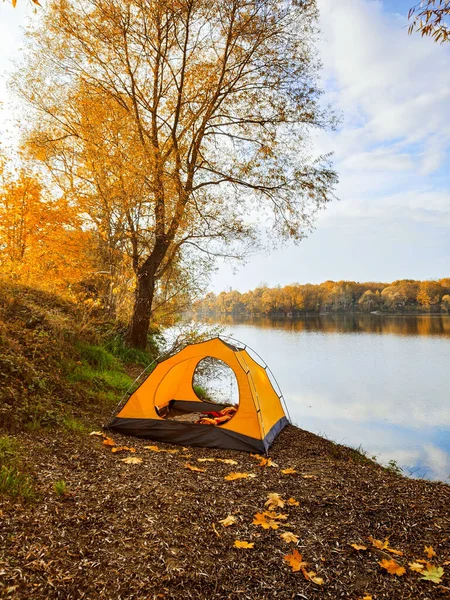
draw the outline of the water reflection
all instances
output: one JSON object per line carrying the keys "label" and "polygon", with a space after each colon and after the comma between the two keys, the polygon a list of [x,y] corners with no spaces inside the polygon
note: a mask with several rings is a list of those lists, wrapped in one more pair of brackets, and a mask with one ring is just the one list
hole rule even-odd
{"label": "water reflection", "polygon": [[[433,316],[391,316],[372,314],[337,314],[335,315],[315,315],[299,319],[276,319],[265,317],[259,317],[253,318],[225,316],[220,318],[219,322],[224,325],[248,324],[260,328],[299,332],[304,331],[319,331],[329,333],[368,333],[401,335],[438,336],[450,337],[450,316],[443,316],[439,315]],[[217,317],[209,319],[202,319],[202,322],[218,323]]]}
{"label": "water reflection", "polygon": [[306,429],[353,447],[362,446],[367,452],[385,464],[394,459],[409,475],[450,481],[450,317],[388,317],[372,315],[340,315],[313,317],[297,321],[264,319],[250,320],[237,320],[229,318],[220,321],[226,332],[247,344],[259,353],[273,370],[287,401],[293,422]]}

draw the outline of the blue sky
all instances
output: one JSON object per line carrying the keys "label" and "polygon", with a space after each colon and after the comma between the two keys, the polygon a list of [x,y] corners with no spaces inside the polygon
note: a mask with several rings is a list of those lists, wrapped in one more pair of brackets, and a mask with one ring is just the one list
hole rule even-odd
{"label": "blue sky", "polygon": [[[406,13],[415,0],[318,0],[321,13],[321,36],[318,46],[323,65],[322,84],[326,92],[325,98],[344,118],[337,131],[316,134],[312,142],[317,153],[334,152],[334,164],[339,173],[338,202],[333,202],[318,218],[316,231],[297,246],[291,245],[252,256],[244,266],[220,265],[210,284],[215,292],[232,287],[241,291],[253,288],[262,282],[272,286],[294,282],[317,283],[325,280],[390,281],[399,278],[437,278],[450,275],[450,44],[442,46],[416,35],[407,36]],[[0,128],[14,134],[14,114],[8,99],[5,82],[11,59],[20,54],[21,35],[19,26],[36,17],[26,0],[22,0],[14,11],[9,4],[0,2],[0,101],[4,102],[0,115]]]}

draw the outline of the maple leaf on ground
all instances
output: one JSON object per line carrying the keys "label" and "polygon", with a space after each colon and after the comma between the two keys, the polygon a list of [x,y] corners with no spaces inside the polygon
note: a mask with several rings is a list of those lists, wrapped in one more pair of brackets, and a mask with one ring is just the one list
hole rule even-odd
{"label": "maple leaf on ground", "polygon": [[105,438],[107,437],[103,432],[99,431],[93,431],[88,434],[91,436],[95,436]]}
{"label": "maple leaf on ground", "polygon": [[286,543],[292,543],[290,542],[296,543],[299,541],[299,537],[294,534],[291,532],[287,532],[280,534],[280,536]]}
{"label": "maple leaf on ground", "polygon": [[255,474],[249,473],[245,473],[233,472],[228,475],[224,477],[225,480],[232,481],[239,479],[246,478],[255,478],[256,476]]}
{"label": "maple leaf on ground", "polygon": [[280,494],[276,493],[269,493],[267,497],[268,497],[268,499],[265,503],[265,504],[269,509],[273,509],[278,507],[283,508],[285,504],[285,503]]}
{"label": "maple leaf on ground", "polygon": [[135,448],[131,448],[124,446],[116,446],[111,448],[112,453],[115,453],[124,451],[128,451],[132,453],[133,453],[137,452]]}
{"label": "maple leaf on ground", "polygon": [[284,560],[291,566],[293,572],[299,571],[308,564],[304,562],[302,556],[296,548],[292,553],[284,556]]}
{"label": "maple leaf on ground", "polygon": [[232,459],[226,459],[218,458],[217,461],[227,464],[232,465],[237,465],[238,463],[238,462]]}
{"label": "maple leaf on ground", "polygon": [[299,506],[300,504],[299,502],[292,497],[290,497],[287,502],[290,506]]}
{"label": "maple leaf on ground", "polygon": [[123,462],[127,464],[138,464],[142,463],[142,459],[138,457],[126,457],[128,458],[120,459],[122,463]]}
{"label": "maple leaf on ground", "polygon": [[287,518],[287,514],[277,513],[273,511],[265,511],[263,514],[268,517],[272,519],[282,520],[286,520]]}
{"label": "maple leaf on ground", "polygon": [[274,462],[273,462],[271,458],[268,458],[262,457],[258,466],[263,467],[278,467],[278,464]]}
{"label": "maple leaf on ground", "polygon": [[245,541],[235,540],[234,545],[234,547],[239,548],[252,548],[254,547],[254,543],[250,543]]}
{"label": "maple leaf on ground", "polygon": [[275,520],[269,519],[268,518],[266,514],[267,513],[257,513],[254,515],[254,519],[252,523],[255,525],[259,525],[265,529],[278,529],[279,525]]}
{"label": "maple leaf on ground", "polygon": [[107,437],[103,440],[103,444],[107,446],[114,446],[116,445],[114,441],[114,440],[110,439],[112,438]]}
{"label": "maple leaf on ground", "polygon": [[385,559],[383,559],[383,560],[379,562],[380,566],[388,571],[390,574],[400,576],[404,575],[406,573],[406,569],[402,566],[397,563],[394,559],[389,560]]}
{"label": "maple leaf on ground", "polygon": [[302,569],[303,575],[304,575],[306,579],[310,580],[318,585],[323,585],[324,582],[322,577],[317,577],[317,574],[313,571],[305,572],[307,571]]}
{"label": "maple leaf on ground", "polygon": [[228,527],[234,524],[237,520],[235,516],[231,515],[230,515],[225,518],[226,519],[219,520],[219,524],[220,522],[224,527]]}
{"label": "maple leaf on ground", "polygon": [[421,579],[423,580],[430,581],[436,584],[441,583],[444,573],[444,569],[441,567],[436,567],[432,565],[427,565],[427,569],[426,569],[421,572],[422,575]]}
{"label": "maple leaf on ground", "polygon": [[160,450],[158,446],[154,445],[149,445],[151,446],[144,446],[144,449],[147,449],[156,452],[160,452]]}
{"label": "maple leaf on ground", "polygon": [[213,458],[197,458],[197,461],[200,462],[213,462],[216,460]]}
{"label": "maple leaf on ground", "polygon": [[355,549],[355,550],[362,551],[367,550],[367,547],[363,545],[355,543],[349,545]]}
{"label": "maple leaf on ground", "polygon": [[424,552],[429,559],[434,558],[432,557],[436,556],[436,552],[434,550],[432,546],[425,546],[424,548]]}
{"label": "maple leaf on ground", "polygon": [[380,540],[375,539],[371,536],[368,536],[369,541],[372,543],[373,547],[383,550],[387,548],[389,544],[389,542],[387,538],[386,538],[384,542]]}
{"label": "maple leaf on ground", "polygon": [[185,463],[185,465],[184,465],[186,469],[196,472],[206,472],[206,469],[202,469],[190,464],[191,463]]}
{"label": "maple leaf on ground", "polygon": [[287,469],[282,469],[281,472],[283,474],[295,474],[298,472],[295,469],[291,468],[285,468]]}
{"label": "maple leaf on ground", "polygon": [[409,565],[410,570],[416,572],[422,572],[425,567],[424,566],[424,565],[418,562],[411,562],[413,563],[408,563]]}

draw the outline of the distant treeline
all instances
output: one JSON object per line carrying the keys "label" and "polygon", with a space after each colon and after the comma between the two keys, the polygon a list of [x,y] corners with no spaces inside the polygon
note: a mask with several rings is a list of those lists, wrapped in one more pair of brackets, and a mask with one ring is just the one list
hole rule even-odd
{"label": "distant treeline", "polygon": [[450,277],[438,280],[425,281],[407,280],[399,280],[389,284],[372,282],[362,283],[347,281],[327,281],[318,285],[308,284],[294,284],[272,288],[262,286],[245,293],[232,290],[218,294],[210,293],[195,305],[196,312],[204,315],[226,314],[256,316],[260,315],[293,317],[308,313],[371,312],[376,311],[402,313],[433,312],[450,314]]}

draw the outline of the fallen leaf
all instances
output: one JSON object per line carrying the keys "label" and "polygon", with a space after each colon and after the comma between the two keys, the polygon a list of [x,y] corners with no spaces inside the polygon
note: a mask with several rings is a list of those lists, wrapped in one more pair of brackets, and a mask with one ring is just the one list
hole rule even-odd
{"label": "fallen leaf", "polygon": [[420,573],[424,576],[421,577],[422,580],[430,581],[436,584],[441,583],[444,573],[444,569],[441,567],[437,567],[430,565]]}
{"label": "fallen leaf", "polygon": [[228,527],[234,524],[237,520],[235,516],[231,515],[230,515],[225,518],[226,519],[219,520],[219,524],[220,522],[224,527]]}
{"label": "fallen leaf", "polygon": [[393,559],[390,560],[384,559],[380,562],[379,561],[380,566],[388,571],[390,574],[400,576],[404,575],[406,573],[406,569],[402,566],[401,566]]}
{"label": "fallen leaf", "polygon": [[270,458],[261,457],[261,458],[260,462],[258,466],[263,467],[278,467],[278,464],[276,463]]}
{"label": "fallen leaf", "polygon": [[425,568],[423,564],[416,562],[411,562],[413,563],[408,563],[409,565],[410,570],[416,572],[422,572],[424,568]]}
{"label": "fallen leaf", "polygon": [[128,451],[132,453],[133,453],[137,452],[135,448],[131,448],[124,446],[115,446],[111,448],[112,453],[122,452],[123,451]]}
{"label": "fallen leaf", "polygon": [[238,463],[238,462],[232,459],[226,459],[218,458],[217,461],[227,464],[232,465],[237,465]]}
{"label": "fallen leaf", "polygon": [[287,502],[289,505],[294,506],[299,506],[300,504],[299,502],[292,497],[290,497]]}
{"label": "fallen leaf", "polygon": [[425,546],[424,548],[424,552],[429,559],[434,558],[432,557],[436,556],[436,552],[434,550],[432,546]]}
{"label": "fallen leaf", "polygon": [[306,578],[312,581],[318,585],[323,585],[324,581],[323,578],[319,577],[317,577],[315,572],[313,571],[307,572],[302,570],[305,577]]}
{"label": "fallen leaf", "polygon": [[88,434],[91,436],[95,436],[105,438],[107,437],[103,432],[99,431],[93,431]]}
{"label": "fallen leaf", "polygon": [[138,464],[142,463],[142,459],[138,457],[126,457],[128,458],[120,459],[120,460],[125,463],[128,464]]}
{"label": "fallen leaf", "polygon": [[220,538],[221,536],[220,534],[217,530],[214,523],[212,523],[212,527],[214,531],[217,536],[218,537]]}
{"label": "fallen leaf", "polygon": [[147,449],[156,452],[160,452],[160,450],[158,446],[154,445],[149,445],[151,446],[144,446],[144,449]]}
{"label": "fallen leaf", "polygon": [[281,473],[286,474],[294,474],[298,472],[295,469],[291,468],[281,469]]}
{"label": "fallen leaf", "polygon": [[450,560],[448,560],[442,563],[444,564],[442,565],[447,566],[445,565],[450,565]]}
{"label": "fallen leaf", "polygon": [[255,474],[247,473],[246,473],[233,472],[223,478],[226,480],[231,481],[244,478],[255,478],[256,476]]}
{"label": "fallen leaf", "polygon": [[355,550],[362,551],[367,550],[367,547],[363,545],[355,543],[354,544],[350,544],[350,546],[354,548]]}
{"label": "fallen leaf", "polygon": [[374,539],[372,536],[368,536],[368,538],[374,547],[382,550],[386,549],[388,547],[389,543],[387,537],[383,543],[381,540]]}
{"label": "fallen leaf", "polygon": [[365,595],[364,597],[357,599],[360,600],[373,600],[373,597],[370,595]]}
{"label": "fallen leaf", "polygon": [[401,551],[397,550],[387,547],[386,548],[386,549],[388,552],[397,556],[403,556],[404,553]]}
{"label": "fallen leaf", "polygon": [[265,511],[263,514],[268,517],[272,519],[281,520],[286,520],[287,518],[287,514],[277,513],[273,511]]}
{"label": "fallen leaf", "polygon": [[296,548],[292,553],[284,556],[284,560],[291,566],[293,572],[300,571],[301,568],[306,566],[308,564],[302,560],[303,558]]}
{"label": "fallen leaf", "polygon": [[103,444],[107,446],[114,446],[116,445],[114,441],[110,438],[106,437],[103,441]]}
{"label": "fallen leaf", "polygon": [[251,543],[244,541],[235,540],[234,545],[234,547],[239,548],[252,548],[254,547],[254,543]]}
{"label": "fallen leaf", "polygon": [[278,529],[279,525],[276,521],[269,518],[267,516],[265,513],[256,513],[254,516],[253,524],[258,525],[264,528],[265,529]]}
{"label": "fallen leaf", "polygon": [[198,458],[197,461],[200,462],[213,462],[216,460],[213,458]]}
{"label": "fallen leaf", "polygon": [[159,452],[164,452],[170,454],[174,454],[179,452],[179,450],[177,449],[160,449]]}
{"label": "fallen leaf", "polygon": [[307,479],[317,479],[319,478],[315,475],[307,474],[302,474],[302,478]]}
{"label": "fallen leaf", "polygon": [[287,532],[280,534],[280,536],[286,543],[292,543],[290,542],[296,543],[299,541],[299,537],[294,534],[291,532]]}
{"label": "fallen leaf", "polygon": [[202,469],[190,464],[191,463],[185,463],[185,468],[195,472],[206,472],[206,469]]}
{"label": "fallen leaf", "polygon": [[280,494],[276,493],[269,493],[267,497],[268,497],[268,499],[265,503],[265,507],[266,506],[270,509],[276,508],[278,507],[283,508],[285,504],[285,503]]}

